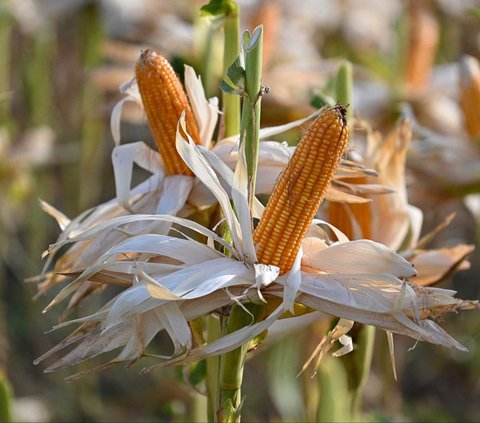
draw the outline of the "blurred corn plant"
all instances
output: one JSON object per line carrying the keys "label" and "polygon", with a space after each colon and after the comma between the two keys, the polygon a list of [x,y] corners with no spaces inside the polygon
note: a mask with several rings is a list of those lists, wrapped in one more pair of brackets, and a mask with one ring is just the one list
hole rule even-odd
{"label": "blurred corn plant", "polygon": [[15,125],[12,113],[12,102],[14,95],[11,84],[10,54],[11,50],[10,46],[14,19],[4,3],[0,7],[0,44],[3,56],[0,71],[0,192],[2,199],[2,204],[0,208],[0,308],[1,312],[0,337],[0,418],[4,421],[11,421],[13,414],[12,390],[7,375],[9,351],[9,342],[6,305],[5,297],[7,290],[9,272],[22,279],[25,267],[32,263],[19,239],[19,234],[22,224],[22,218],[25,214],[24,205],[32,193],[34,185],[32,171],[36,166],[45,164],[49,159],[52,147],[53,133],[48,127],[38,128],[22,134],[21,139],[13,140],[12,135],[15,131]]}
{"label": "blurred corn plant", "polygon": [[[62,42],[74,40],[79,26],[75,17],[70,19],[72,31],[60,41],[57,36],[62,30],[56,19],[82,6],[82,2],[74,2],[68,7],[50,15],[52,2],[41,7],[35,2],[5,2],[1,4],[1,30],[2,52],[10,59],[2,62],[2,99],[0,156],[2,205],[0,213],[2,268],[2,287],[8,296],[7,307],[3,308],[10,322],[9,333],[13,351],[25,351],[20,354],[10,355],[20,371],[9,372],[21,395],[33,394],[33,398],[19,398],[14,401],[13,414],[15,419],[31,419],[33,414],[38,413],[37,419],[49,418],[50,414],[44,404],[55,391],[55,383],[50,384],[50,392],[41,393],[25,386],[34,386],[35,373],[25,371],[24,361],[29,362],[28,351],[36,348],[37,339],[29,333],[35,330],[28,321],[32,313],[38,312],[32,304],[22,283],[23,279],[40,271],[35,259],[40,254],[49,235],[45,228],[49,228],[42,214],[37,213],[39,197],[48,197],[59,194],[57,177],[60,173],[65,179],[70,173],[72,184],[64,191],[66,202],[76,208],[74,200],[78,192],[78,173],[72,165],[76,152],[76,130],[68,131],[69,125],[82,127],[84,118],[75,111],[77,122],[72,124],[68,111],[62,110],[67,95],[58,91],[67,62],[56,55],[62,50]],[[88,75],[80,75],[81,64],[67,78],[71,88],[75,87],[75,78],[85,79]],[[75,406],[66,411],[57,406],[55,413],[67,415],[75,413]],[[57,131],[62,134],[54,150],[53,143]],[[76,105],[72,102],[68,107],[75,109]],[[63,114],[63,119],[58,119],[57,113]],[[101,139],[96,138],[96,145],[100,144]],[[93,111],[91,103],[88,108]],[[76,51],[70,47],[70,52]]]}
{"label": "blurred corn plant", "polygon": [[[403,113],[413,119],[414,125],[413,129],[416,136],[416,141],[413,146],[410,163],[417,172],[429,178],[427,184],[441,195],[455,197],[477,192],[479,179],[478,174],[479,169],[478,162],[480,151],[476,140],[477,136],[476,123],[478,119],[478,87],[480,74],[478,59],[469,56],[462,58],[458,65],[458,80],[456,109],[458,118],[454,130],[450,133],[439,131],[433,122],[422,123],[415,114],[415,110],[405,105]],[[420,162],[428,161],[428,166],[421,166]],[[443,172],[445,168],[449,169],[448,173]]]}

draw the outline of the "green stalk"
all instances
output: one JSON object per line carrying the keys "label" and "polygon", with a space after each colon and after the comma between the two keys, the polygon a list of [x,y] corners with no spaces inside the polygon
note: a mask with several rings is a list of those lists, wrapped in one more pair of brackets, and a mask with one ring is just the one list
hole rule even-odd
{"label": "green stalk", "polygon": [[222,68],[223,62],[222,57],[223,53],[222,44],[222,35],[219,30],[222,26],[225,13],[225,7],[232,3],[230,0],[214,0],[200,8],[200,16],[196,23],[197,40],[196,49],[199,53],[200,60],[200,72],[203,84],[207,97],[217,94],[218,86],[218,82],[222,75]]}
{"label": "green stalk", "polygon": [[[92,206],[99,200],[102,185],[97,183],[100,178],[102,164],[104,131],[105,123],[98,106],[102,104],[102,97],[97,88],[88,79],[84,85],[82,96],[82,109],[84,117],[82,124],[80,174],[79,208],[82,210]],[[104,38],[104,27],[97,7],[93,4],[85,7],[80,16],[82,37],[84,41],[83,64],[87,79],[89,72],[101,63],[101,44]]]}
{"label": "green stalk", "polygon": [[[241,409],[242,403],[241,390],[245,360],[250,343],[246,343],[240,347],[221,356],[220,363],[219,406],[215,417],[215,421],[223,423],[229,423],[240,422],[241,418]],[[247,303],[243,308],[238,305],[233,306],[228,321],[226,329],[226,334],[231,333],[258,321],[263,317],[265,310],[264,304]],[[248,310],[248,312],[244,308]]]}
{"label": "green stalk", "polygon": [[[208,421],[215,421],[216,409],[219,403],[219,393],[218,384],[220,360],[220,356],[215,356],[207,358],[207,370],[206,383],[208,403]],[[219,320],[214,316],[207,316],[207,328],[208,344],[221,337],[221,332]]]}
{"label": "green stalk", "polygon": [[263,36],[263,28],[260,24],[254,31],[251,37],[246,33],[244,40],[246,46],[245,51],[245,96],[244,94],[242,113],[241,142],[245,142],[245,153],[248,177],[248,199],[251,209],[255,192],[256,178],[258,163],[259,139],[261,104],[262,87],[261,84],[262,60]]}
{"label": "green stalk", "polygon": [[[244,80],[245,86],[241,93],[243,100],[242,116],[240,131],[241,137],[239,142],[244,143],[247,165],[249,202],[251,207],[254,199],[259,143],[261,85],[262,53],[262,42],[263,30],[261,26],[255,29],[251,37],[247,31],[244,36],[245,66]],[[245,360],[250,343],[246,343],[240,347],[221,356],[220,361],[220,391],[218,412],[215,417],[220,422],[239,422],[241,418],[241,407],[242,403],[241,390]],[[238,305],[233,306],[226,326],[225,335],[262,320],[265,313],[265,304],[246,303],[242,308]]]}
{"label": "green stalk", "polygon": [[[4,300],[4,290],[3,288],[6,284],[6,274],[3,260],[0,257],[0,421],[4,422],[8,422],[12,421],[11,407],[12,405],[13,392],[6,374],[8,351],[8,339],[6,327],[6,304]],[[8,94],[10,89],[10,42],[12,26],[12,18],[4,6],[0,4],[0,49],[2,56],[0,63],[0,94],[7,95],[7,98],[0,98],[0,126],[7,127],[12,121],[10,113],[10,103]],[[2,242],[7,242],[8,238],[4,240],[2,235]]]}
{"label": "green stalk", "polygon": [[350,397],[348,389],[348,383],[345,369],[339,361],[335,358],[327,358],[322,364],[318,370],[319,399],[317,407],[317,413],[315,421],[320,422],[342,422],[357,421],[351,418],[348,407]]}
{"label": "green stalk", "polygon": [[347,392],[349,400],[349,404],[344,407],[349,417],[348,421],[357,421],[361,420],[361,402],[364,387],[370,371],[371,365],[375,333],[375,327],[366,325],[356,324],[350,334],[353,338],[353,342],[356,347],[354,351],[343,357],[337,359],[342,365],[342,370],[347,376],[348,383]]}
{"label": "green stalk", "polygon": [[[16,123],[18,129],[32,128],[44,125],[54,126],[55,121],[53,113],[54,109],[54,89],[52,76],[56,50],[57,40],[55,30],[50,26],[46,26],[26,41],[26,48],[21,52],[20,67],[19,67],[22,77],[22,87],[15,95],[21,95],[27,108],[24,112],[25,121]],[[28,257],[38,257],[47,242],[46,237],[45,225],[48,220],[44,213],[30,213],[26,223],[26,237],[29,241],[27,245]],[[29,210],[38,210],[38,198],[48,198],[47,191],[54,185],[53,180],[54,176],[46,169],[39,168],[30,170],[34,183],[32,188],[34,193],[31,197],[28,204]],[[28,261],[25,270],[25,274],[35,274],[38,270],[37,265],[32,261]]]}
{"label": "green stalk", "polygon": [[56,44],[56,35],[50,26],[37,33],[31,41],[31,47],[29,52],[25,52],[22,58],[22,69],[24,69],[25,77],[24,93],[27,101],[29,114],[28,125],[33,127],[44,125],[51,125],[53,120],[53,82],[52,78],[53,66]]}
{"label": "green stalk", "polygon": [[351,376],[355,376],[351,400],[351,406],[350,410],[353,421],[360,419],[363,389],[370,372],[375,336],[375,326],[362,325],[357,336],[357,349],[352,356],[354,367],[354,374]]}
{"label": "green stalk", "polygon": [[4,297],[4,290],[3,288],[6,284],[6,268],[1,257],[0,259],[0,337],[0,422],[8,422],[12,421],[12,414],[11,416],[12,407],[13,391],[8,379],[6,372],[8,367],[8,346],[9,342],[6,327],[7,316],[6,309],[6,305]]}
{"label": "green stalk", "polygon": [[0,371],[0,421],[7,423],[12,421],[12,403],[13,393],[12,388],[5,374]]}
{"label": "green stalk", "polygon": [[204,48],[202,55],[201,73],[203,84],[208,97],[210,95],[214,92],[214,73],[212,69],[214,61],[214,51],[213,47],[214,41],[214,33],[216,32],[216,28],[212,22],[208,22],[206,25],[206,30]]}
{"label": "green stalk", "polygon": [[[357,347],[355,351],[349,354],[341,359],[347,373],[351,398],[350,405],[350,417],[353,421],[358,419],[361,406],[361,401],[364,385],[370,371],[375,333],[375,328],[370,326],[358,325],[358,328],[353,336],[354,342]],[[350,63],[345,61],[340,66],[337,73],[336,86],[337,101],[343,104],[349,104],[350,106],[347,110],[347,118],[352,123],[353,115],[353,84],[352,67]]]}
{"label": "green stalk", "polygon": [[10,66],[11,62],[10,57],[10,44],[13,19],[5,8],[5,6],[0,6],[0,51],[2,55],[0,63],[0,95],[2,96],[0,99],[0,125],[5,125],[6,126],[10,124],[12,120],[10,113]]}
{"label": "green stalk", "polygon": [[306,421],[306,408],[304,399],[302,395],[302,379],[296,376],[301,365],[300,351],[301,345],[305,343],[305,332],[303,329],[301,333],[297,333],[295,337],[289,336],[284,336],[268,349],[265,362],[267,372],[269,395],[282,421]]}
{"label": "green stalk", "polygon": [[[223,79],[228,79],[227,70],[234,62],[240,54],[240,38],[239,40],[240,24],[239,15],[237,6],[235,5],[225,17],[224,20],[224,59],[223,63],[224,67]],[[228,137],[239,133],[240,129],[240,100],[239,96],[222,92],[225,136]]]}
{"label": "green stalk", "polygon": [[[199,26],[203,24],[207,25],[207,33],[202,48],[203,52],[202,57],[202,78],[206,90],[208,94],[213,93],[216,88],[217,75],[212,67],[216,62],[214,58],[216,52],[213,47],[215,42],[214,37],[221,24],[224,30],[223,49],[223,79],[229,84],[235,85],[236,81],[231,80],[228,73],[228,70],[240,55],[240,39],[239,35],[240,29],[239,10],[237,4],[232,0],[212,0],[207,4],[201,7],[201,18],[208,18],[199,20]],[[222,98],[224,117],[224,126],[225,136],[229,136],[238,134],[240,129],[240,99],[237,92],[235,94],[223,91]]]}
{"label": "green stalk", "polygon": [[190,397],[188,401],[188,415],[187,420],[193,422],[201,422],[206,421],[207,415],[207,398],[202,394],[198,392],[192,392]]}
{"label": "green stalk", "polygon": [[337,100],[340,104],[344,105],[350,105],[347,109],[347,120],[351,125],[353,121],[353,82],[352,67],[351,62],[345,61],[340,64],[337,72],[336,81],[336,94]]}

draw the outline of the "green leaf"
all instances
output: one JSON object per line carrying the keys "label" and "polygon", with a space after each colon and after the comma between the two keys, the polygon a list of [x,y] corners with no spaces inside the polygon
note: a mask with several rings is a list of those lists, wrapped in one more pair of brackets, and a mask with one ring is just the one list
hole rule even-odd
{"label": "green leaf", "polygon": [[227,76],[236,87],[240,88],[244,88],[245,82],[245,69],[242,65],[242,60],[240,55],[234,62],[227,70]]}
{"label": "green leaf", "polygon": [[238,13],[238,8],[235,2],[231,0],[212,0],[207,4],[200,8],[200,16],[227,16],[234,13]]}
{"label": "green leaf", "polygon": [[330,96],[324,93],[319,91],[315,91],[312,96],[310,100],[310,105],[318,109],[319,109],[325,106],[334,106],[335,104],[335,100]]}
{"label": "green leaf", "polygon": [[254,350],[255,349],[265,340],[268,335],[268,330],[266,330],[261,333],[249,341],[248,346],[248,351]]}
{"label": "green leaf", "polygon": [[220,84],[220,89],[224,92],[228,94],[237,95],[242,95],[244,91],[245,90],[236,87],[232,87],[229,83],[224,80],[222,80]]}
{"label": "green leaf", "polygon": [[[263,31],[263,30],[262,26],[257,26],[250,37],[250,34],[248,38],[248,43],[245,43],[246,46],[245,51],[248,52],[255,48],[260,40],[261,35]],[[247,39],[244,35],[244,40],[246,41]]]}
{"label": "green leaf", "polygon": [[246,74],[245,69],[242,65],[243,61],[240,55],[227,70],[227,76],[230,81],[226,79],[222,81],[220,85],[220,89],[224,92],[228,94],[237,95],[243,95],[245,88],[245,82]]}
{"label": "green leaf", "polygon": [[250,41],[251,38],[250,35],[249,31],[245,31],[243,34],[242,40],[243,50],[246,52],[248,48]]}
{"label": "green leaf", "polygon": [[192,364],[188,367],[187,380],[192,386],[196,387],[200,384],[206,380],[206,372],[207,368],[206,364],[206,360],[202,360]]}

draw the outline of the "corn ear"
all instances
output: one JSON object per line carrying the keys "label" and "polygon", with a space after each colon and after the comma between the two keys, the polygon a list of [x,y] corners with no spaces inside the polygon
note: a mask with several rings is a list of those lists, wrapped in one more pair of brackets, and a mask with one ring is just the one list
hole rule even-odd
{"label": "corn ear", "polygon": [[257,247],[257,257],[259,262],[278,266],[281,274],[290,270],[300,247],[303,238],[307,231],[318,208],[324,197],[329,184],[339,163],[347,142],[348,134],[348,128],[346,120],[346,110],[341,105],[325,109],[317,119],[313,122],[300,141],[290,161],[278,180],[260,221],[254,232],[254,241]]}
{"label": "corn ear", "polygon": [[405,74],[407,88],[413,93],[423,89],[427,86],[431,71],[435,58],[439,41],[439,27],[433,15],[427,7],[420,2],[414,1],[410,3],[409,12],[409,40],[406,59],[406,76]]}
{"label": "corn ear", "polygon": [[135,68],[137,82],[148,121],[158,149],[164,162],[166,173],[170,175],[177,174],[192,174],[177,152],[175,144],[177,126],[181,113],[185,111],[187,131],[196,144],[200,143],[199,130],[186,94],[178,77],[168,61],[164,57],[149,49],[143,50]]}
{"label": "corn ear", "polygon": [[257,9],[253,15],[249,27],[254,28],[260,25],[263,25],[263,55],[262,60],[264,69],[268,69],[274,57],[277,46],[280,33],[282,26],[282,16],[281,5],[276,0],[264,0],[260,1]]}
{"label": "corn ear", "polygon": [[460,103],[464,118],[467,132],[471,138],[475,138],[480,137],[480,65],[478,60],[471,56],[464,56],[460,62]]}

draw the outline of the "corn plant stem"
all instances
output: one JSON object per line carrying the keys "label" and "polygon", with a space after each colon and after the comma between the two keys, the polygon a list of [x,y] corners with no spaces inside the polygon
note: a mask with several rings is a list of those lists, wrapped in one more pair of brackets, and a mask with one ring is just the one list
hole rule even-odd
{"label": "corn plant stem", "polygon": [[[96,183],[100,178],[103,154],[104,120],[100,112],[101,96],[95,86],[88,79],[84,85],[82,96],[82,106],[84,118],[81,130],[81,147],[80,178],[79,207],[81,210],[90,207],[98,201],[101,194],[101,184]],[[85,7],[80,16],[82,37],[84,41],[83,66],[86,71],[90,71],[101,63],[101,45],[104,38],[104,27],[97,8],[94,4]],[[88,74],[84,76],[88,78]]]}
{"label": "corn plant stem", "polygon": [[2,60],[0,63],[0,95],[3,95],[0,99],[0,125],[7,127],[12,122],[12,118],[10,114],[10,75],[10,45],[12,25],[13,20],[0,5],[0,50],[2,53]]}
{"label": "corn plant stem", "polygon": [[[371,365],[373,346],[375,334],[375,327],[361,325],[355,337],[357,348],[354,352],[344,357],[343,362],[347,369],[347,373],[349,376],[349,385],[351,393],[350,412],[350,417],[354,420],[359,418],[363,388],[369,373]],[[336,84],[336,91],[337,101],[343,104],[349,104],[350,106],[347,110],[347,118],[352,123],[353,115],[353,81],[352,64],[346,61],[341,63],[337,73]]]}
{"label": "corn plant stem", "polygon": [[[227,77],[227,70],[233,63],[240,54],[240,41],[239,37],[240,25],[238,9],[237,9],[230,12],[224,19],[224,59],[223,64],[224,74],[223,76],[225,80]],[[222,96],[223,102],[224,124],[225,136],[228,137],[239,133],[240,129],[240,97],[237,95],[230,94],[223,92]]]}
{"label": "corn plant stem", "polygon": [[[300,356],[301,345],[306,343],[306,331],[301,330],[294,336],[285,336],[269,348],[266,357],[266,374],[270,397],[282,421],[306,421],[306,413],[304,401],[302,394],[302,379],[297,377],[298,371],[303,363]],[[310,374],[307,379],[311,380]]]}
{"label": "corn plant stem", "polygon": [[[247,32],[245,42],[246,46],[245,51],[245,90],[243,102],[241,125],[240,131],[241,141],[245,146],[247,164],[249,201],[250,207],[253,202],[258,158],[258,153],[260,118],[261,80],[262,58],[262,27],[258,27],[250,38]],[[220,361],[219,390],[220,388],[219,407],[215,418],[220,422],[239,422],[241,417],[241,389],[245,359],[248,348],[248,343],[236,349],[221,356]],[[247,313],[242,307],[237,305],[233,306],[225,328],[225,334],[230,333],[256,322],[266,313],[264,304],[249,303],[244,306],[251,312]]]}
{"label": "corn plant stem", "polygon": [[[52,78],[57,40],[53,27],[47,25],[26,43],[26,47],[21,53],[20,68],[22,72],[22,88],[20,92],[16,93],[21,95],[27,107],[26,116],[24,124],[26,128],[55,124],[53,109],[54,90]],[[26,223],[27,233],[26,237],[29,241],[27,247],[27,257],[37,257],[44,248],[46,241],[45,223],[48,219],[42,212],[30,213]],[[33,189],[34,195],[29,199],[28,210],[38,210],[38,198],[45,198],[49,187],[56,186],[53,181],[54,175],[46,169],[32,169]],[[32,260],[25,267],[25,274],[33,274],[39,270]]]}
{"label": "corn plant stem", "polygon": [[218,66],[218,59],[217,51],[215,48],[217,41],[222,41],[217,38],[220,35],[218,31],[221,26],[221,17],[209,17],[207,18],[200,18],[202,22],[199,25],[203,24],[206,32],[204,35],[205,38],[202,44],[201,51],[201,75],[202,81],[207,97],[216,95],[217,91],[218,78],[219,78],[221,71]]}
{"label": "corn plant stem", "polygon": [[6,271],[4,263],[2,259],[0,259],[0,422],[8,422],[12,421],[11,411],[12,405],[12,399],[13,395],[11,386],[7,377],[8,342],[8,338],[6,330],[6,305],[3,297],[4,293],[3,287],[6,285]]}
{"label": "corn plant stem", "polygon": [[211,66],[213,58],[213,35],[214,31],[210,24],[207,29],[206,39],[205,44],[205,49],[203,53],[203,60],[201,68],[203,69],[202,78],[205,90],[208,94],[212,92],[212,86],[213,84],[211,76],[212,75]]}
{"label": "corn plant stem", "polygon": [[263,28],[260,24],[254,31],[247,45],[245,59],[245,75],[246,73],[245,88],[246,94],[243,100],[241,131],[241,139],[245,144],[245,155],[247,167],[248,179],[248,200],[251,209],[255,192],[256,178],[258,162],[260,121],[262,88],[261,83],[262,61],[263,37]]}
{"label": "corn plant stem", "polygon": [[[4,422],[8,422],[12,421],[11,409],[12,401],[12,390],[6,374],[8,351],[8,338],[6,328],[6,304],[4,300],[4,291],[3,287],[6,286],[6,274],[4,262],[0,258],[0,421]],[[3,60],[0,64],[0,93],[7,93],[10,89],[10,43],[12,24],[12,19],[0,5],[0,50],[3,54]],[[7,127],[11,121],[9,96],[5,99],[0,99],[0,126]]]}
{"label": "corn plant stem", "polygon": [[[207,419],[207,398],[202,394],[198,392],[191,392],[188,402],[188,406],[187,421],[197,422],[212,421]],[[185,417],[179,421],[184,421]]]}
{"label": "corn plant stem", "polygon": [[337,72],[336,83],[336,94],[337,100],[340,104],[345,105],[350,105],[347,109],[347,121],[351,123],[353,120],[353,84],[352,67],[351,63],[347,61],[343,61],[340,65]]}
{"label": "corn plant stem", "polygon": [[327,358],[321,365],[318,371],[318,375],[319,399],[315,421],[320,422],[343,422],[356,421],[351,418],[348,406],[350,399],[346,370],[338,360],[334,358]]}
{"label": "corn plant stem", "polygon": [[0,421],[7,423],[13,421],[12,416],[12,400],[13,394],[11,386],[9,382],[5,373],[0,370]]}
{"label": "corn plant stem", "polygon": [[[15,91],[15,96],[20,97],[26,109],[20,118],[13,120],[7,103],[7,115],[2,117],[1,124],[9,124],[12,133],[17,134],[24,129],[44,125],[50,125],[54,122],[53,115],[53,92],[52,73],[56,41],[56,35],[50,26],[46,25],[31,38],[25,38],[24,48],[19,53],[19,64],[15,69],[16,77],[21,76],[21,88]],[[5,235],[13,235],[9,245],[10,253],[1,251],[4,259],[15,273],[16,278],[20,280],[29,275],[38,273],[38,266],[28,257],[38,257],[43,249],[46,242],[45,220],[43,214],[38,211],[38,198],[45,198],[47,187],[53,187],[52,176],[47,170],[38,170],[30,169],[30,175],[33,181],[32,186],[33,195],[23,204],[24,208],[31,211],[24,225],[25,237],[28,241],[25,252],[15,233]],[[7,378],[7,340],[1,339],[0,343],[3,350],[0,366],[0,421],[12,421],[12,406],[13,390]],[[13,307],[19,304],[25,305],[21,308],[25,323],[33,311],[31,305],[23,304],[22,298],[16,298],[13,303]],[[3,39],[4,44],[2,51],[5,67],[10,66],[10,47],[8,39]],[[3,261],[1,265],[0,285],[4,285],[5,269]],[[9,83],[10,75],[4,74],[2,84]],[[23,329],[28,330],[28,325],[21,324],[17,329],[24,333]],[[3,320],[6,309],[1,303],[0,308]],[[23,259],[20,267],[18,263],[18,258]],[[6,338],[6,334],[2,333],[1,337]]]}
{"label": "corn plant stem", "polygon": [[[218,383],[220,359],[219,356],[215,356],[207,358],[207,370],[206,383],[208,402],[208,406],[207,415],[210,422],[215,420],[216,407],[219,402],[219,394]],[[209,343],[214,341],[221,336],[220,324],[218,319],[214,316],[207,316],[207,334]]]}
{"label": "corn plant stem", "polygon": [[[195,390],[190,393],[187,403],[187,411],[186,416],[189,421],[196,422],[209,421],[207,416],[208,410],[208,398],[202,393],[196,390]],[[193,338],[193,345],[204,345],[206,341],[203,334],[204,324],[204,317],[199,317],[188,322]],[[196,363],[189,367],[188,379],[192,386],[196,386],[198,378],[200,378],[206,375],[206,361],[201,361]]]}
{"label": "corn plant stem", "polygon": [[[249,343],[245,343],[240,347],[221,356],[220,361],[219,405],[215,421],[222,423],[229,423],[240,422],[241,418],[241,409],[242,403],[241,390],[245,360],[248,349]],[[233,306],[225,328],[227,333],[231,333],[242,328],[250,325],[263,317],[265,310],[264,304],[246,303],[243,308],[238,305]]]}
{"label": "corn plant stem", "polygon": [[375,336],[375,326],[363,325],[362,326],[359,331],[357,342],[357,349],[354,360],[356,373],[358,374],[357,384],[352,392],[350,413],[353,421],[359,420],[360,418],[363,388],[370,372],[372,359]]}
{"label": "corn plant stem", "polygon": [[52,100],[53,86],[52,73],[56,42],[56,36],[52,28],[46,27],[31,40],[30,50],[23,55],[22,60],[22,69],[24,69],[24,93],[28,106],[29,117],[27,122],[28,126],[52,125],[53,119],[53,104]]}

